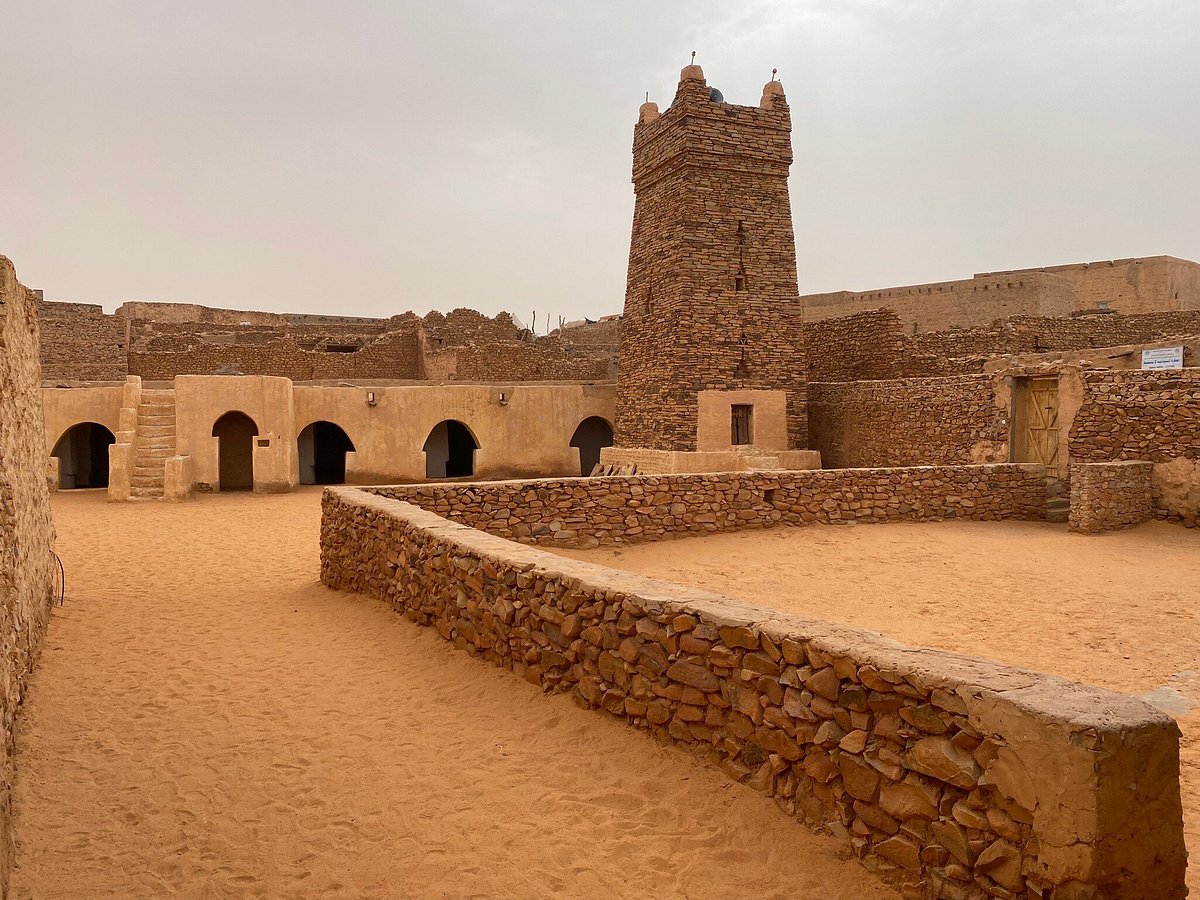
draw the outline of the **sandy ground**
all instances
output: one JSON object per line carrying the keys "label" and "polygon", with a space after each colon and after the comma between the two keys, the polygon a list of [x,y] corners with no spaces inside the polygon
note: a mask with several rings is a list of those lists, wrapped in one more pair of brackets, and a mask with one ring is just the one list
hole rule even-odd
{"label": "sandy ground", "polygon": [[[763,605],[882,632],[910,644],[937,647],[1045,671],[1127,693],[1144,694],[1177,715],[1183,732],[1182,788],[1188,845],[1193,859],[1200,859],[1200,607],[1200,531],[1154,522],[1131,530],[1090,537],[1067,534],[1065,526],[1022,522],[986,523],[950,522],[772,529],[638,545],[619,550],[557,551],[565,555],[719,592]],[[1200,864],[1190,866],[1188,882],[1193,894],[1200,895]]]}
{"label": "sandy ground", "polygon": [[15,814],[18,849],[13,898],[271,897],[690,897],[870,898],[894,896],[855,863],[837,858],[838,842],[815,837],[764,798],[678,751],[466,656],[372,599],[327,591],[317,582],[318,491],[288,495],[204,497],[186,504],[107,504],[98,492],[59,494],[54,503],[68,583],[67,605],[56,613],[18,724]]}

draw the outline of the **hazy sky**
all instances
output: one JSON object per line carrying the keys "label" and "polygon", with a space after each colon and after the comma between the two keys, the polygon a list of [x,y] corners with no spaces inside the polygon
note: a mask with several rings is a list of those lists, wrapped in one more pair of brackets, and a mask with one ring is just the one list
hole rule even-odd
{"label": "hazy sky", "polygon": [[1200,1],[1120,2],[1061,0],[850,0],[422,2],[0,0],[0,252],[13,258],[22,281],[55,299],[116,305],[125,300],[173,300],[252,309],[368,315],[460,307],[572,318],[620,311],[634,198],[630,181],[632,128],[646,91],[665,109],[691,50],[730,103],[754,104],[776,66],[792,108],[795,161],[791,181],[801,292],[878,287],[967,276],[976,271],[1163,253],[1200,260]]}

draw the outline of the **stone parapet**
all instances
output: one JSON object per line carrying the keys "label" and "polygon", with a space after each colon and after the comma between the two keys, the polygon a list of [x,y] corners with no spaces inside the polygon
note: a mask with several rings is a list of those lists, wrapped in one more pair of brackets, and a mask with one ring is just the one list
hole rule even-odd
{"label": "stone parapet", "polygon": [[1007,465],[763,472],[611,477],[388,486],[365,488],[372,494],[413,504],[466,525],[525,543],[590,546],[785,525],[956,519],[1041,519],[1044,515],[1044,480],[1041,466]]}
{"label": "stone parapet", "polygon": [[1152,490],[1153,463],[1137,461],[1120,461],[1107,463],[1075,464],[1070,467],[1071,505],[1068,523],[1069,530],[1080,533],[1095,534],[1140,524],[1149,520],[1153,515]]}
{"label": "stone parapet", "polygon": [[[769,797],[790,815],[841,838],[877,873],[927,897],[1181,898],[1186,894],[1177,726],[1171,718],[1137,699],[989,661],[902,645],[879,634],[808,620],[694,589],[553,555],[450,521],[418,507],[362,490],[331,488],[323,496],[321,578],[331,588],[371,594],[466,651],[551,692],[569,692],[581,703],[687,749]],[[598,509],[580,501],[575,518],[586,522]]]}

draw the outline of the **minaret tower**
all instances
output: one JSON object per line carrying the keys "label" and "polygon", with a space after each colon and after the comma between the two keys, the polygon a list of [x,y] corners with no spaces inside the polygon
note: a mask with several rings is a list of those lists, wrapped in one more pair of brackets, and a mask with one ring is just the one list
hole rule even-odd
{"label": "minaret tower", "polygon": [[642,105],[633,141],[633,180],[636,196],[621,341],[616,422],[616,449],[777,452],[807,447],[806,387],[794,239],[787,177],[792,160],[790,111],[780,81],[766,83],[758,107],[726,104],[720,92],[708,86],[699,65],[684,67],[673,103],[664,113],[652,101]]}

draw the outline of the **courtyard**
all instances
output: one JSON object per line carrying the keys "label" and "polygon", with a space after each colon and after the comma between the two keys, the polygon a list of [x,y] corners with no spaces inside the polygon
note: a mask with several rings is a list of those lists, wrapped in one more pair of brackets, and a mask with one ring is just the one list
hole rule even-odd
{"label": "courtyard", "polygon": [[897,896],[830,839],[815,836],[756,793],[689,755],[472,659],[374,599],[325,589],[318,581],[319,488],[284,495],[212,494],[186,504],[112,504],[102,492],[63,492],[53,498],[58,544],[68,575],[66,605],[55,608],[46,646],[19,718],[15,812],[18,846],[13,898],[188,897],[517,897],[588,896],[873,898]]}

